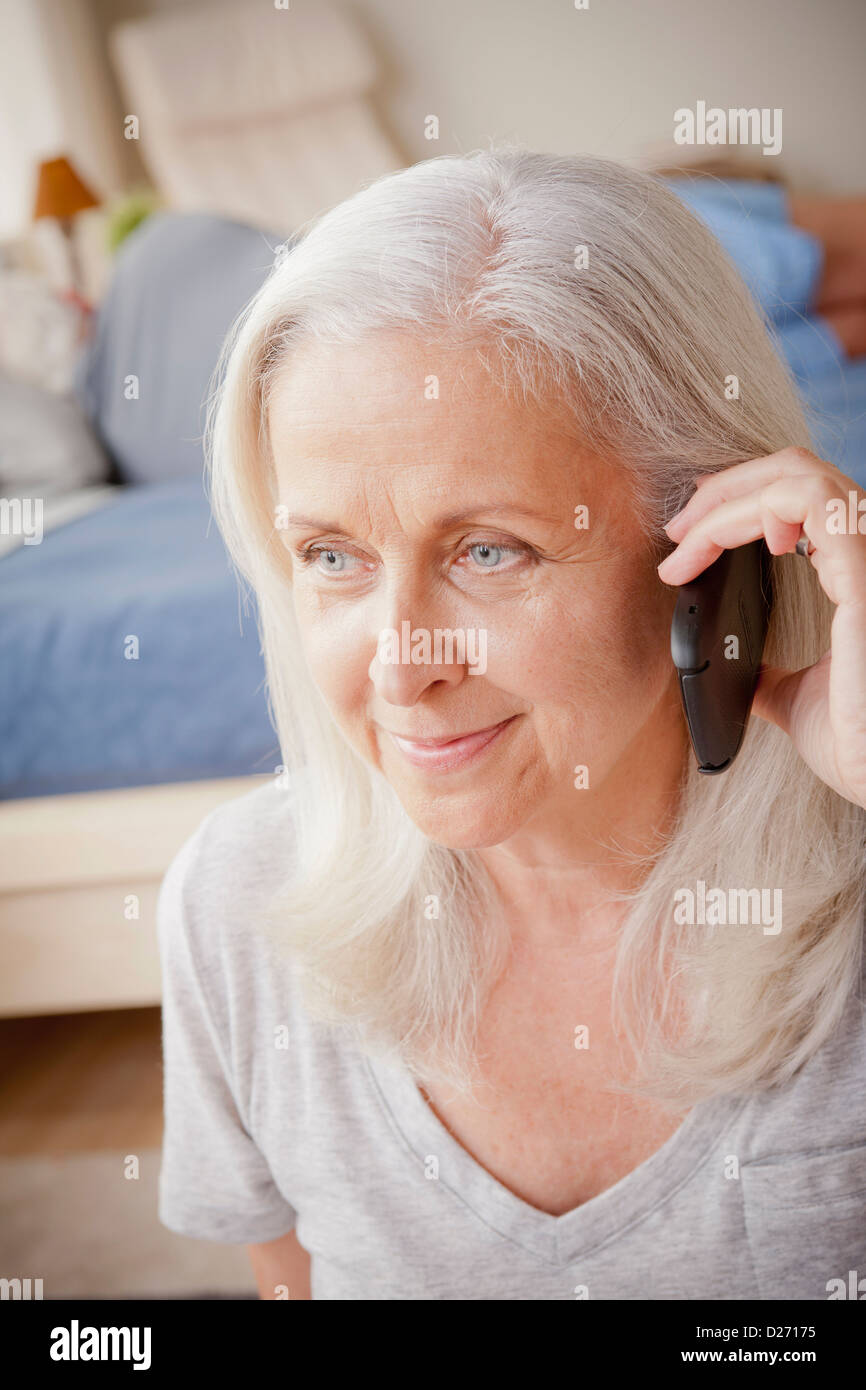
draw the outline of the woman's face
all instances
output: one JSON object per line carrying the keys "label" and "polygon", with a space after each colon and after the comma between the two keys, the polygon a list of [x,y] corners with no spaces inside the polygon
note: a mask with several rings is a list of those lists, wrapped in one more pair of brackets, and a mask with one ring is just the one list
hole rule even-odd
{"label": "woman's face", "polygon": [[[524,827],[561,836],[564,827],[588,815],[597,829],[637,797],[657,767],[683,749],[669,639],[673,594],[657,577],[618,469],[604,464],[569,437],[559,408],[506,400],[470,349],[381,332],[354,346],[303,345],[274,384],[268,419],[278,479],[278,533],[291,554],[293,598],[310,672],[345,737],[392,784],[408,814],[431,839],[456,849],[499,845]],[[505,722],[499,733],[471,756],[413,754],[394,740],[451,739]],[[388,629],[397,635],[390,650],[379,642]],[[297,553],[317,547],[305,564]]]}

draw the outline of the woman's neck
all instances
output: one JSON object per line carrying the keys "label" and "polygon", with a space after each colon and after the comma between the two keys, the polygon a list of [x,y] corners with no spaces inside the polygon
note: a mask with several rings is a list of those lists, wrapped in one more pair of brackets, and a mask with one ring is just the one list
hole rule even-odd
{"label": "woman's neck", "polygon": [[500,898],[504,918],[518,949],[528,953],[559,947],[576,948],[580,954],[607,950],[627,907],[615,900],[618,892],[635,890],[649,873],[655,858],[670,838],[679,811],[684,772],[690,755],[687,732],[680,709],[666,704],[655,712],[651,734],[645,727],[598,788],[580,790],[569,789],[558,805],[549,805],[507,841],[478,851]]}

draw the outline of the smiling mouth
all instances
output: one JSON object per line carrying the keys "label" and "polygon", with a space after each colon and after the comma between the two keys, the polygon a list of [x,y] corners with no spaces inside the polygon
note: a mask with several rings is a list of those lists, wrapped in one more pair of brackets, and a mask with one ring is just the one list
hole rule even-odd
{"label": "smiling mouth", "polygon": [[388,731],[392,737],[405,744],[421,748],[435,748],[444,747],[461,741],[465,739],[476,738],[483,734],[492,733],[509,721],[504,719],[497,724],[472,731],[463,734],[434,739],[418,738],[396,734],[392,731]]}
{"label": "smiling mouth", "polygon": [[498,741],[519,716],[515,715],[497,724],[468,734],[441,740],[410,740],[394,734],[390,734],[393,743],[409,763],[422,770],[433,772],[447,772],[464,766]]}

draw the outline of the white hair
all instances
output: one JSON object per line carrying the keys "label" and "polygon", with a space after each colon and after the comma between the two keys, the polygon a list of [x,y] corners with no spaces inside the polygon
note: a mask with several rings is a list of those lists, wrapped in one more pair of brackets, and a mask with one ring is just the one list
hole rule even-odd
{"label": "white hair", "polygon": [[[478,1014],[508,955],[493,884],[478,853],[435,844],[414,824],[383,775],[356,752],[338,729],[308,671],[293,608],[290,563],[275,527],[277,498],[266,416],[271,384],[309,340],[362,343],[366,333],[387,328],[474,344],[498,389],[567,404],[580,438],[619,465],[656,558],[672,548],[661,527],[692,491],[695,476],[791,446],[812,447],[803,410],[760,311],[715,238],[658,178],[604,159],[541,154],[510,145],[431,159],[381,178],[303,229],[231,329],[215,375],[206,433],[212,507],[237,571],[255,590],[272,714],[295,807],[296,844],[266,922],[300,969],[306,1005],[314,1017],[350,1028],[362,1050],[396,1053],[420,1082],[437,1078],[462,1089],[472,1085]],[[857,976],[863,934],[865,813],[822,783],[778,727],[754,717],[739,758],[723,776],[701,776],[691,755],[682,771],[680,808],[673,830],[643,862],[640,887],[620,895],[627,908],[617,947],[613,1016],[645,1066],[632,1091],[674,1104],[784,1083],[834,1030]],[[832,609],[810,564],[788,554],[773,558],[774,603],[764,660],[796,669],[812,664],[829,647]],[[674,893],[703,879],[707,885],[784,887],[784,929],[776,936],[745,927],[712,931],[675,922]],[[723,384],[731,372],[740,379],[739,399],[728,399]]]}

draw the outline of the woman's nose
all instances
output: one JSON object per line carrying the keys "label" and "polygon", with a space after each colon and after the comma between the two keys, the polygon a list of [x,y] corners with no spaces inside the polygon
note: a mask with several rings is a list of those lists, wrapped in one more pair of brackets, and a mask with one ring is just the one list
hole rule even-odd
{"label": "woman's nose", "polygon": [[459,684],[467,675],[478,645],[476,635],[457,625],[458,615],[442,611],[438,604],[434,613],[430,604],[422,601],[409,602],[405,599],[388,604],[383,623],[375,633],[376,648],[367,671],[379,694],[390,704],[412,705],[429,685],[437,681]]}

